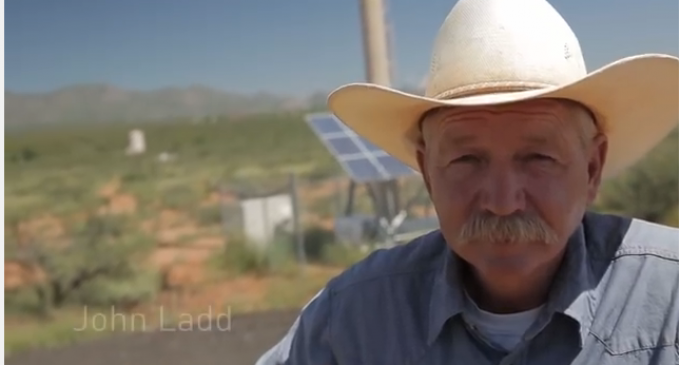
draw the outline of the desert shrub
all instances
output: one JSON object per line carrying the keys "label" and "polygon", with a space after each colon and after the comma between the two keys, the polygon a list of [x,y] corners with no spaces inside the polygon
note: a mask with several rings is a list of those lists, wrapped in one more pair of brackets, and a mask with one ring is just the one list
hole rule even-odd
{"label": "desert shrub", "polygon": [[[70,242],[61,246],[42,241],[35,242],[10,250],[13,259],[44,270],[44,279],[39,282],[33,283],[31,287],[39,301],[41,310],[47,314],[51,309],[62,307],[68,304],[79,304],[83,305],[98,304],[87,302],[97,296],[86,294],[96,286],[100,297],[108,296],[109,303],[120,301],[129,303],[130,296],[119,289],[121,296],[116,297],[113,284],[134,286],[134,281],[138,279],[140,270],[137,259],[144,256],[153,245],[153,241],[138,232],[132,227],[128,218],[121,216],[105,216],[92,214],[83,222],[78,224],[73,230]],[[108,290],[107,295],[100,294]]]}
{"label": "desert shrub", "polygon": [[297,272],[298,261],[296,243],[291,234],[277,234],[273,241],[268,245],[266,249],[267,269],[269,273],[285,275]]}
{"label": "desert shrub", "polygon": [[304,236],[303,234],[305,256],[309,262],[319,262],[323,261],[324,257],[323,258],[325,247],[334,243],[335,239],[334,232],[318,226],[312,226],[304,231]]}
{"label": "desert shrub", "polygon": [[363,250],[358,246],[342,244],[330,244],[323,247],[322,262],[328,265],[343,267],[347,267],[356,263],[366,257],[368,250]]}
{"label": "desert shrub", "polygon": [[133,269],[135,270],[122,278],[101,276],[88,282],[76,293],[75,301],[86,305],[106,307],[112,306],[124,309],[152,299],[158,291],[160,287],[160,278],[159,273],[153,270],[147,270],[140,268]]}
{"label": "desert shrub", "polygon": [[214,257],[213,263],[216,267],[231,274],[253,274],[258,275],[288,273],[295,271],[296,261],[296,254],[294,242],[289,235],[278,233],[269,244],[263,245],[259,245],[249,241],[241,235],[230,236],[228,241],[222,254]]}
{"label": "desert shrub", "polygon": [[161,203],[164,208],[181,210],[189,208],[196,205],[201,201],[198,195],[191,187],[187,186],[176,185],[170,187],[163,192],[161,198]]}
{"label": "desert shrub", "polygon": [[258,248],[255,244],[248,242],[248,240],[241,236],[234,236],[229,239],[225,247],[223,254],[219,256],[218,261],[219,267],[226,270],[231,273],[237,274],[248,273],[265,273],[267,270],[267,256],[265,251]]}
{"label": "desert shrub", "polygon": [[336,195],[332,195],[327,197],[321,198],[314,201],[309,207],[308,211],[320,217],[328,218],[332,217],[338,213],[338,200]]}
{"label": "desert shrub", "polygon": [[664,219],[662,223],[670,226],[677,227],[679,226],[679,210],[677,205],[673,208],[666,214]]}
{"label": "desert shrub", "polygon": [[211,226],[218,225],[222,223],[222,214],[223,214],[221,205],[217,204],[213,205],[205,206],[197,208],[195,215],[198,222],[201,226]]}
{"label": "desert shrub", "polygon": [[5,315],[22,315],[39,316],[44,314],[43,304],[36,290],[31,287],[21,288],[21,289],[5,293]]}
{"label": "desert shrub", "polygon": [[651,151],[649,155],[619,177],[605,184],[601,192],[600,198],[596,206],[597,209],[626,215],[657,222],[662,222],[666,214],[678,205],[678,140],[677,132],[670,135],[664,142]]}

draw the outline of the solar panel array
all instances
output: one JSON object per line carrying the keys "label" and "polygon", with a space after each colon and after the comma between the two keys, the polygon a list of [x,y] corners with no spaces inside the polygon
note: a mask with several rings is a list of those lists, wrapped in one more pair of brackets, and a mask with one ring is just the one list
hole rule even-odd
{"label": "solar panel array", "polygon": [[375,181],[384,181],[415,174],[416,172],[370,142],[362,138],[331,114],[312,114],[307,116],[306,120],[315,133],[337,160],[348,175],[356,182],[361,183]]}

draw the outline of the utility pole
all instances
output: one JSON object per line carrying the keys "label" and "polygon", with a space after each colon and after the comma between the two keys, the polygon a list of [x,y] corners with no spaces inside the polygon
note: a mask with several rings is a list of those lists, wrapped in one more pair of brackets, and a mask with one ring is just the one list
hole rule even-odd
{"label": "utility pole", "polygon": [[[368,82],[385,86],[390,86],[390,56],[387,33],[384,0],[360,0],[366,78]],[[367,187],[373,200],[374,206],[379,219],[384,218],[390,221],[398,214],[401,208],[400,206],[397,180],[393,180],[385,182],[370,182]]]}
{"label": "utility pole", "polygon": [[383,0],[360,0],[361,5],[362,29],[365,60],[365,71],[367,81],[373,83],[385,86],[390,86],[391,82],[390,77],[389,54],[389,49],[387,39],[387,30],[385,22],[385,10]]}

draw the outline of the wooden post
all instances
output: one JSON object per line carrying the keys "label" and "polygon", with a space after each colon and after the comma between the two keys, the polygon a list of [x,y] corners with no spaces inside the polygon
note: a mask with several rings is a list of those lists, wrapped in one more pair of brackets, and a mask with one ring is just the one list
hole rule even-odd
{"label": "wooden post", "polygon": [[290,173],[290,192],[292,201],[293,221],[293,229],[297,255],[298,257],[298,262],[302,267],[303,272],[306,265],[306,257],[304,247],[304,239],[301,222],[301,212],[299,200],[297,178],[295,173]]}

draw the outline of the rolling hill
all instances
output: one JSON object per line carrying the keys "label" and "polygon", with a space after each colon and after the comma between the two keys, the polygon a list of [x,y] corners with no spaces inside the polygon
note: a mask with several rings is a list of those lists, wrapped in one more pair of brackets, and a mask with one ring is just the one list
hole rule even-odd
{"label": "rolling hill", "polygon": [[7,127],[50,124],[66,122],[82,122],[95,123],[152,120],[164,120],[180,117],[201,117],[211,115],[236,115],[286,110],[295,110],[311,107],[310,103],[319,102],[321,93],[307,99],[297,99],[289,97],[263,93],[247,95],[226,92],[199,85],[185,88],[167,88],[150,91],[140,91],[126,90],[106,84],[74,85],[73,86],[46,93],[34,94],[17,93],[9,91],[5,91],[5,122]]}

